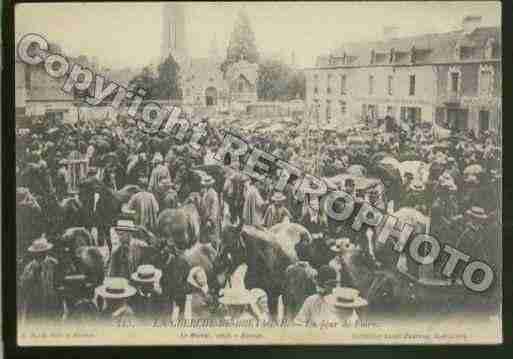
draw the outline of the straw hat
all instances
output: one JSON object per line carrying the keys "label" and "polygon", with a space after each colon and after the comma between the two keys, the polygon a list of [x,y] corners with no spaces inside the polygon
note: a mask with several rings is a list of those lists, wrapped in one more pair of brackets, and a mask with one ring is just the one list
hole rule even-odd
{"label": "straw hat", "polygon": [[164,159],[161,153],[160,152],[156,152],[151,162],[154,163],[159,163],[163,162]]}
{"label": "straw hat", "polygon": [[352,309],[361,307],[368,306],[368,301],[359,296],[359,292],[357,289],[342,287],[338,288],[334,288],[332,294],[326,296],[325,298],[326,302],[335,308],[352,308]]}
{"label": "straw hat", "polygon": [[134,223],[132,219],[119,219],[116,224],[115,229],[117,231],[122,231],[137,232],[138,230],[137,226]]}
{"label": "straw hat", "polygon": [[28,251],[32,253],[37,253],[46,252],[53,248],[53,244],[49,243],[45,237],[41,237],[33,241],[32,245],[28,248]]}
{"label": "straw hat", "polygon": [[166,189],[169,189],[174,187],[173,182],[168,178],[164,178],[159,182],[159,186]]}
{"label": "straw hat", "polygon": [[475,206],[472,207],[464,213],[466,213],[468,215],[477,219],[481,219],[483,220],[488,218],[488,216],[483,208]]}
{"label": "straw hat", "polygon": [[162,275],[162,271],[156,268],[152,265],[141,265],[137,267],[137,271],[131,275],[131,279],[136,282],[145,283],[158,282]]}
{"label": "straw hat", "polygon": [[104,284],[96,288],[96,293],[100,296],[104,298],[117,299],[121,299],[130,297],[136,294],[137,290],[133,286],[129,285],[128,280],[124,278],[118,277],[109,277],[104,280]]}
{"label": "straw hat", "polygon": [[199,183],[203,186],[210,186],[214,184],[215,182],[214,178],[213,178],[210,176],[205,176],[201,179],[201,183]]}
{"label": "straw hat", "polygon": [[277,202],[281,202],[287,199],[286,198],[281,192],[276,192],[276,194],[275,192],[271,198],[272,201]]}

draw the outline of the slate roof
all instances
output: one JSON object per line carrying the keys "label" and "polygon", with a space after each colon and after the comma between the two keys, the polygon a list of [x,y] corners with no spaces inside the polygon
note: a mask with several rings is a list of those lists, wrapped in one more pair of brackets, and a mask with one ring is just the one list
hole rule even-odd
{"label": "slate roof", "polygon": [[[375,63],[376,64],[410,64],[410,51],[414,45],[416,52],[416,63],[426,63],[455,62],[455,49],[457,45],[461,47],[470,47],[474,48],[471,59],[483,59],[484,55],[484,50],[488,39],[493,38],[497,49],[497,58],[501,58],[500,51],[501,46],[500,27],[481,27],[475,29],[472,33],[465,35],[462,30],[455,31],[444,33],[426,34],[392,39],[385,41],[362,42],[356,43],[347,43],[336,49],[331,54],[334,62],[330,64],[330,55],[322,55],[317,58],[317,67],[344,66],[344,65],[355,66],[368,66],[371,62],[371,51],[374,50],[375,54],[386,54],[383,61]],[[396,55],[395,60],[391,63],[389,61],[391,49],[394,49]],[[342,60],[344,54],[351,57],[352,61],[348,61],[344,64]]]}

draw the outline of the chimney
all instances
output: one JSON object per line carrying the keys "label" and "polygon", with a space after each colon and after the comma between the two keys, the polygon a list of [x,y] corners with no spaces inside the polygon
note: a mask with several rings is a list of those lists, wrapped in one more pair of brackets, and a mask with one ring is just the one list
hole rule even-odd
{"label": "chimney", "polygon": [[463,19],[462,24],[463,33],[466,35],[472,33],[474,30],[480,26],[482,20],[482,16],[467,16]]}
{"label": "chimney", "polygon": [[384,41],[388,41],[392,39],[396,39],[398,37],[398,33],[399,27],[395,26],[385,26],[383,29],[383,37]]}

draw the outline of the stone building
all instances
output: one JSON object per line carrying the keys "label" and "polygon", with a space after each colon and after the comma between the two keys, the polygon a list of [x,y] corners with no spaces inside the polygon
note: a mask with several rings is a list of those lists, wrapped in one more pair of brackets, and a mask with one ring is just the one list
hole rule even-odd
{"label": "stone building", "polygon": [[180,86],[182,90],[183,105],[197,108],[205,108],[227,109],[236,104],[246,105],[257,101],[257,84],[258,64],[250,63],[242,58],[236,63],[230,66],[224,74],[221,70],[223,60],[218,49],[215,33],[213,36],[208,57],[196,58],[188,56],[188,44],[185,38],[185,34],[187,23],[187,9],[185,4],[166,4],[163,8],[163,25],[162,58],[166,58],[171,53],[180,67]]}
{"label": "stone building", "polygon": [[464,17],[461,30],[446,33],[404,37],[396,37],[396,28],[386,28],[383,41],[347,44],[325,56],[319,56],[315,68],[306,69],[306,103],[312,114],[321,123],[335,122],[345,124],[351,124],[366,119],[374,120],[388,115],[396,119],[443,123],[461,128],[474,129],[476,133],[489,127],[498,128],[500,120],[501,74],[501,48],[500,29],[496,27],[480,27],[480,17]]}

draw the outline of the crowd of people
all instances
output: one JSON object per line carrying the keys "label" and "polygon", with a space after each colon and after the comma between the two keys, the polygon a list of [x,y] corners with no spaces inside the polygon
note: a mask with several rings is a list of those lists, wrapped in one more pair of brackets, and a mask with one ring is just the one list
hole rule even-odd
{"label": "crowd of people", "polygon": [[[253,274],[254,265],[247,259],[246,270],[221,271],[230,229],[238,225],[251,226],[266,234],[284,223],[299,224],[307,230],[310,240],[302,240],[294,246],[296,260],[283,272],[300,273],[313,280],[304,282],[304,296],[295,304],[294,321],[305,324],[324,318],[352,320],[372,309],[371,293],[375,288],[365,290],[348,265],[346,251],[362,250],[375,269],[394,269],[387,257],[374,252],[371,232],[356,233],[346,226],[329,219],[317,199],[299,200],[295,189],[296,179],[292,178],[282,192],[275,191],[268,182],[259,182],[229,166],[230,158],[221,163],[214,158],[224,141],[218,130],[205,119],[209,133],[202,143],[191,145],[164,132],[152,136],[141,131],[132,120],[121,119],[115,123],[86,123],[45,125],[18,132],[16,144],[16,178],[17,252],[20,319],[29,321],[38,319],[56,321],[131,319],[140,321],[159,318],[165,313],[171,316],[176,305],[181,305],[181,313],[194,317],[214,316],[268,320],[273,316],[269,289],[248,285],[244,278]],[[487,261],[496,269],[500,264],[498,252],[500,213],[501,154],[497,135],[490,131],[477,136],[454,131],[444,140],[434,138],[432,128],[418,126],[408,134],[386,123],[380,127],[349,130],[343,133],[300,127],[266,135],[242,128],[232,129],[251,144],[325,180],[330,190],[340,189],[389,213],[404,212],[429,219],[424,230],[475,258]],[[310,250],[312,242],[320,243],[315,251]],[[216,280],[225,273],[229,280]],[[459,277],[455,275],[452,284],[457,285]]]}

